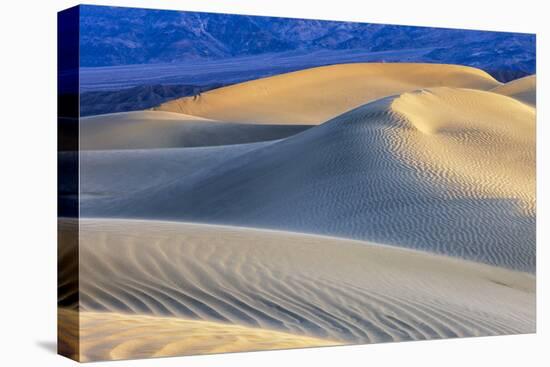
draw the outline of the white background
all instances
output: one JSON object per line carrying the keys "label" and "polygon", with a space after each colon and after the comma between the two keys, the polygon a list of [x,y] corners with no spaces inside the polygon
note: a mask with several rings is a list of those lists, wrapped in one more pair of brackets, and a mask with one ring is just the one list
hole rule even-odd
{"label": "white background", "polygon": [[[0,150],[0,206],[2,210],[0,235],[0,309],[0,366],[68,366],[77,364],[55,354],[56,324],[56,11],[78,4],[72,1],[52,0],[37,1],[11,0],[3,3],[0,15]],[[452,1],[392,0],[362,1],[340,0],[324,1],[274,0],[270,1],[250,0],[124,1],[89,1],[95,4],[206,11],[416,25],[452,27],[537,33],[538,69],[538,189],[538,335],[527,335],[370,345],[300,350],[232,354],[99,363],[92,365],[127,366],[345,366],[524,366],[550,366],[550,333],[548,291],[548,244],[549,232],[544,220],[548,218],[548,180],[549,126],[544,119],[548,101],[548,74],[549,20],[545,18],[544,1],[506,1],[456,0]]]}

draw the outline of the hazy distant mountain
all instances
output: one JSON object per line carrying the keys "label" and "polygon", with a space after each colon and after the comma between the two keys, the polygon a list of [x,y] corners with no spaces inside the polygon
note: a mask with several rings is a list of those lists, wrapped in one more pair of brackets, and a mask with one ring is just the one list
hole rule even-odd
{"label": "hazy distant mountain", "polygon": [[485,69],[501,79],[510,79],[535,72],[535,36],[527,34],[461,30],[434,28],[279,18],[127,8],[88,6],[81,6],[81,66],[106,66],[151,63],[169,63],[205,59],[210,60],[232,57],[294,51],[312,52],[322,50],[348,50],[377,51],[434,48],[416,61],[464,64]]}

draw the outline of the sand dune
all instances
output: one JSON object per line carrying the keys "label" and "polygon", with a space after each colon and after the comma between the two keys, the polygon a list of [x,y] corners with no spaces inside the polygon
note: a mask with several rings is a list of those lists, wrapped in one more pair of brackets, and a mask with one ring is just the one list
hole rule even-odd
{"label": "sand dune", "polygon": [[[62,199],[73,200],[79,190],[80,222],[61,218],[59,225],[59,263],[67,270],[59,272],[59,349],[81,360],[115,359],[350,344],[535,332],[535,75],[503,85],[479,69],[450,65],[422,64],[349,64],[315,68],[247,82],[168,102],[153,110],[95,116],[81,120],[80,179],[61,187]],[[74,166],[76,154],[62,151],[59,168]]]}
{"label": "sand dune", "polygon": [[341,344],[336,341],[327,340],[269,330],[229,324],[167,317],[99,312],[80,312],[78,315],[75,311],[60,309],[60,331],[63,344],[76,343],[78,339],[69,337],[73,328],[72,319],[79,317],[81,330],[77,354],[72,357],[82,362],[104,360],[111,360],[205,354],[228,352],[242,352],[247,351],[315,347]]}
{"label": "sand dune", "polygon": [[[365,242],[302,234],[231,227],[152,221],[84,219],[80,224],[80,295],[82,352],[92,358],[118,357],[180,353],[199,353],[330,344],[337,343],[365,343],[534,332],[535,282],[532,275],[421,252],[388,247]],[[119,325],[124,327],[112,336],[110,331]],[[156,340],[147,349],[139,347],[152,341]],[[128,315],[148,315],[156,317],[134,317]],[[187,339],[189,333],[200,338]],[[175,317],[167,322],[159,318]],[[193,320],[210,321],[206,325]]]}
{"label": "sand dune", "polygon": [[215,121],[198,117],[160,111],[137,111],[93,116],[80,119],[80,150],[89,150],[145,149],[208,146],[249,143],[283,138],[305,130],[309,126],[299,125],[264,125],[232,123]]}
{"label": "sand dune", "polygon": [[422,88],[443,86],[469,88],[488,90],[501,84],[485,72],[474,68],[456,65],[392,63],[357,63],[335,65],[313,68],[259,79],[205,92],[199,97],[186,97],[164,103],[154,109],[205,117],[217,120],[257,123],[294,124],[318,124],[368,102],[391,95]]}
{"label": "sand dune", "polygon": [[528,104],[532,106],[536,106],[536,75],[533,75],[518,79],[496,87],[492,89],[493,92],[512,97],[518,100]]}
{"label": "sand dune", "polygon": [[[174,160],[186,161],[186,149],[172,152],[174,158],[155,160],[164,174],[162,183],[145,177],[149,169],[133,158],[125,157],[112,166],[98,155],[82,156],[83,167],[89,167],[94,179],[81,178],[81,193],[108,191],[124,192],[129,184],[133,190],[116,197],[92,197],[82,203],[81,214],[86,217],[108,217],[166,219],[279,229],[354,238],[433,252],[515,269],[533,272],[535,268],[535,110],[509,97],[490,92],[453,88],[434,88],[382,99],[348,112],[326,123],[280,141],[256,145],[249,151],[232,157],[226,147],[218,147],[218,159],[210,158],[215,163],[193,173],[170,169]],[[126,164],[125,176],[115,180],[110,177],[116,169]],[[102,168],[95,170],[88,158]],[[201,151],[194,151],[195,158]]]}

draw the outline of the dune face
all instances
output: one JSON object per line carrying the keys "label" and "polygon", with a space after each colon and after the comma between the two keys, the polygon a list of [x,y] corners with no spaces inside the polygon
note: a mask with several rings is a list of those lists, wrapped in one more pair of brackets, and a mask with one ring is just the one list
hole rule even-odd
{"label": "dune face", "polygon": [[159,111],[137,111],[93,116],[81,119],[80,150],[109,150],[171,148],[224,145],[233,144],[239,144],[281,139],[305,130],[309,126],[297,125],[259,125],[222,122],[205,119],[198,117]]}
{"label": "dune face", "polygon": [[[535,284],[533,275],[429,254],[357,241],[293,233],[231,227],[151,221],[86,219],[80,222],[80,290],[81,354],[90,353],[90,359],[104,358],[109,350],[109,358],[126,358],[132,356],[202,353],[271,348],[426,339],[533,332],[534,328]],[[100,337],[107,330],[112,330],[109,338]]]}
{"label": "dune face", "polygon": [[512,97],[516,99],[532,106],[536,106],[536,76],[534,75],[529,76],[514,80],[505,84],[496,87],[492,89],[493,92]]}
{"label": "dune face", "polygon": [[197,97],[186,97],[165,103],[154,109],[205,117],[217,120],[256,123],[289,124],[318,124],[354,108],[376,99],[416,89],[443,86],[488,90],[501,84],[488,74],[478,69],[456,65],[395,63],[395,64],[358,63],[334,65],[308,69],[255,80],[206,92]]}
{"label": "dune face", "polygon": [[[535,263],[534,228],[535,160],[535,114],[531,107],[507,97],[492,93],[465,89],[437,88],[379,100],[348,112],[322,125],[283,140],[264,145],[233,158],[223,156],[214,168],[197,171],[189,175],[169,174],[161,186],[150,180],[140,181],[141,188],[122,196],[87,200],[82,203],[81,212],[84,216],[165,219],[271,228],[354,238],[425,250],[519,270],[534,271]],[[93,169],[93,173],[107,183],[110,172]],[[111,186],[125,188],[127,181],[136,181],[131,175]],[[83,195],[88,192],[87,182],[81,181]],[[101,191],[101,179],[95,178],[96,190]]]}
{"label": "dune face", "polygon": [[446,180],[460,187],[461,191],[476,197],[493,198],[506,198],[517,201],[525,210],[526,215],[535,215],[535,205],[535,109],[513,99],[487,92],[470,90],[442,88],[404,94],[392,102],[391,110],[402,116],[418,133],[409,141],[411,145],[402,153],[403,159],[413,165],[421,162],[418,170],[426,169],[425,163],[429,162],[434,175],[447,175]]}

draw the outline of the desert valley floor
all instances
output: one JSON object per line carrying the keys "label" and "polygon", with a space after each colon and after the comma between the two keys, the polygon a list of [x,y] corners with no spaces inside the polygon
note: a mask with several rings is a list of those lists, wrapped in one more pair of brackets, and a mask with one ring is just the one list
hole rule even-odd
{"label": "desert valley floor", "polygon": [[[253,80],[166,102],[150,110],[91,116],[80,119],[80,221],[60,218],[61,239],[79,235],[79,269],[77,281],[71,267],[60,273],[60,347],[69,350],[80,341],[76,360],[115,359],[459,337],[535,332],[535,151],[535,75],[502,84],[480,69],[455,65],[391,63],[359,63],[324,66]],[[74,241],[60,242],[61,264],[74,254]],[[61,152],[61,165],[70,164],[76,155]]]}

